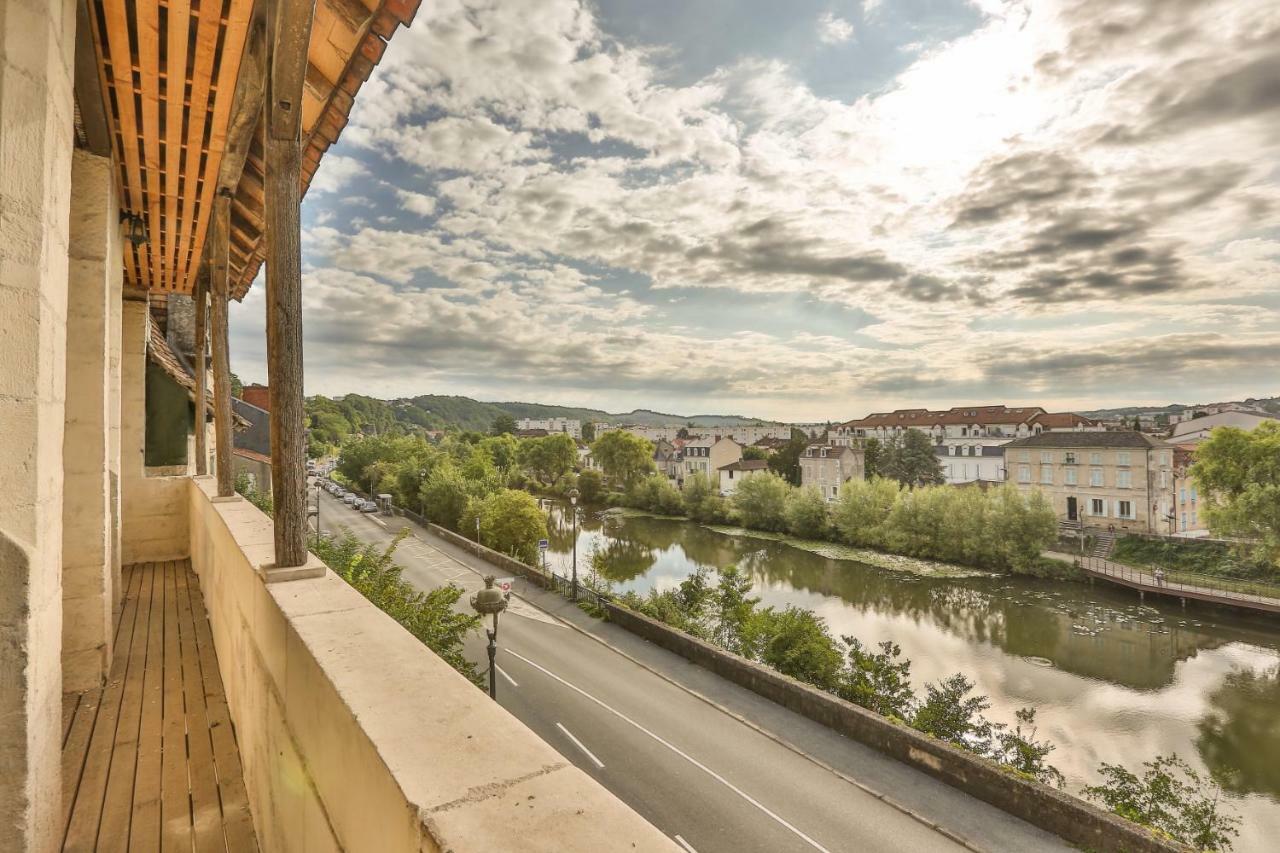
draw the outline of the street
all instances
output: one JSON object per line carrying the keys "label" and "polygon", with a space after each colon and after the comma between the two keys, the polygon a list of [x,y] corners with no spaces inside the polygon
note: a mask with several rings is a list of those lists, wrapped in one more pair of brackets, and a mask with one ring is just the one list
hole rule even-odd
{"label": "street", "polygon": [[[560,597],[519,581],[498,629],[498,702],[528,727],[686,849],[700,853],[755,851],[856,851],[1033,850],[1069,849],[1061,840],[723,680],[602,620],[593,619]],[[367,542],[386,543],[406,524],[413,531],[395,553],[406,580],[426,590],[451,582],[468,590],[458,604],[469,611],[467,597],[482,586],[481,574],[502,574],[480,559],[429,534],[404,519],[360,514],[321,492],[321,525],[329,533],[339,524]],[[467,642],[467,655],[483,671],[487,666],[484,634],[478,633]]]}

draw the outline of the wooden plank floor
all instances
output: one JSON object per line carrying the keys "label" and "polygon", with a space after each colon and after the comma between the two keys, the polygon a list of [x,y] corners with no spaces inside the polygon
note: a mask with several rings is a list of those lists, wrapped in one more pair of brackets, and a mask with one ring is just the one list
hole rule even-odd
{"label": "wooden plank floor", "polygon": [[116,629],[115,654],[107,684],[100,690],[64,695],[62,765],[65,851],[165,851],[238,853],[257,850],[239,756],[201,592],[188,560],[172,562],[136,564],[123,568],[125,596]]}

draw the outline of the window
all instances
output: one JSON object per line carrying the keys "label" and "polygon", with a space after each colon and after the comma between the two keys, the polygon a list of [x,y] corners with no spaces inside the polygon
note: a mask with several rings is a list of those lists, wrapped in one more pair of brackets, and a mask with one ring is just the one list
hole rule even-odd
{"label": "window", "polygon": [[1167,467],[1171,464],[1170,455],[1169,451],[1165,451],[1161,453],[1161,457],[1160,461],[1161,465]]}
{"label": "window", "polygon": [[1180,519],[1181,525],[1181,530],[1185,532],[1188,528],[1187,513],[1183,512]]}
{"label": "window", "polygon": [[1116,516],[1121,518],[1128,519],[1134,519],[1132,501],[1121,500],[1117,502]]}
{"label": "window", "polygon": [[1116,455],[1116,465],[1121,466],[1126,466],[1130,465],[1130,453],[1125,451],[1119,451]]}
{"label": "window", "polygon": [[1132,472],[1126,469],[1121,469],[1116,472],[1116,488],[1131,488],[1131,476]]}
{"label": "window", "polygon": [[1194,511],[1191,514],[1191,523],[1193,527],[1197,525],[1197,515]]}
{"label": "window", "polygon": [[1094,516],[1105,516],[1105,501],[1102,499],[1093,498],[1090,503],[1090,514]]}
{"label": "window", "polygon": [[949,455],[955,456],[958,449],[954,446],[948,447]]}
{"label": "window", "polygon": [[1040,482],[1043,484],[1053,484],[1054,480],[1053,473],[1053,469],[1052,465],[1041,465],[1040,476]]}
{"label": "window", "polygon": [[1096,487],[1100,487],[1104,485],[1104,479],[1103,470],[1100,468],[1091,468],[1090,475],[1090,485]]}
{"label": "window", "polygon": [[1076,463],[1076,456],[1074,452],[1069,451],[1064,454],[1064,458],[1065,464],[1072,465]]}
{"label": "window", "polygon": [[1026,483],[1030,483],[1031,481],[1030,465],[1019,465],[1019,482]]}
{"label": "window", "polygon": [[1077,469],[1069,467],[1064,470],[1065,478],[1065,483],[1068,485],[1077,485]]}
{"label": "window", "polygon": [[1168,473],[1164,470],[1161,470],[1160,473],[1159,483],[1161,488],[1165,488],[1167,484],[1166,478]]}
{"label": "window", "polygon": [[1184,487],[1179,490],[1179,499],[1180,503],[1185,503],[1187,498],[1187,491],[1185,487]]}
{"label": "window", "polygon": [[1102,454],[1099,452],[1090,452],[1090,465],[1102,465]]}
{"label": "window", "polygon": [[1195,486],[1192,486],[1190,492],[1190,497],[1193,508],[1196,504],[1197,498],[1197,491]]}
{"label": "window", "polygon": [[1053,455],[1052,451],[1042,451],[1040,455],[1040,460],[1042,464],[1051,464],[1053,461]]}
{"label": "window", "polygon": [[1020,462],[1030,462],[1030,452],[1025,450],[1020,452]]}

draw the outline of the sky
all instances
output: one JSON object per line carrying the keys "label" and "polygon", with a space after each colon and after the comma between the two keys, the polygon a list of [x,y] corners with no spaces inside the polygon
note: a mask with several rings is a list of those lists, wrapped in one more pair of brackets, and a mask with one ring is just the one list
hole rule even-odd
{"label": "sky", "polygon": [[[1064,409],[1280,395],[1280,5],[1271,0],[787,0],[428,0],[410,28],[396,33],[302,205],[306,393],[406,396],[430,393],[631,410],[736,413],[791,421],[845,419],[884,409],[1007,402]],[[233,368],[245,381],[266,381],[262,279],[231,312]]]}

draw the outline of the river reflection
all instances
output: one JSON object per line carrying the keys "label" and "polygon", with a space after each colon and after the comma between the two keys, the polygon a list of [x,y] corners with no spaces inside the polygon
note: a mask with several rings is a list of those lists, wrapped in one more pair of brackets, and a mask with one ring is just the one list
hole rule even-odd
{"label": "river reflection", "polygon": [[[806,607],[824,617],[835,634],[855,636],[869,644],[890,638],[902,646],[917,686],[962,670],[992,702],[992,718],[1010,723],[1018,707],[1036,707],[1041,734],[1059,746],[1051,758],[1075,788],[1097,781],[1096,768],[1100,762],[1122,763],[1134,769],[1156,755],[1176,752],[1211,773],[1230,792],[1245,821],[1236,850],[1272,850],[1280,831],[1280,631],[1274,618],[1241,616],[1224,610],[1164,603],[1143,604],[1128,592],[1104,585],[1067,584],[991,575],[966,578],[927,578],[819,555],[780,542],[719,533],[689,522],[643,517],[617,517],[582,511],[578,539],[579,571],[587,571],[592,553],[599,553],[601,572],[619,591],[673,588],[697,566],[720,568],[734,563],[750,574],[765,605]],[[550,566],[568,572],[573,530],[557,507],[550,514]]]}

